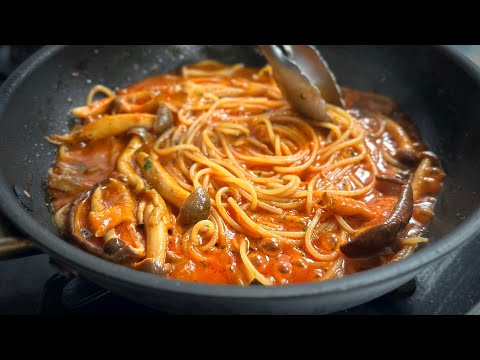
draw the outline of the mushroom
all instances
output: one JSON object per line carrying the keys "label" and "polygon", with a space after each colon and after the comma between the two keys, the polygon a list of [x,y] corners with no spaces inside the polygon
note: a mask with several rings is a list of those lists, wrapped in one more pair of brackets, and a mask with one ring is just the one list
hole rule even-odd
{"label": "mushroom", "polygon": [[128,185],[135,189],[136,194],[145,188],[145,183],[132,166],[132,160],[135,154],[141,147],[144,139],[141,135],[142,129],[146,131],[144,128],[133,128],[129,131],[131,131],[133,135],[128,144],[118,158],[116,164],[116,168],[118,172],[122,175],[126,177]]}
{"label": "mushroom", "polygon": [[165,104],[161,103],[160,102],[157,112],[157,116],[154,125],[153,129],[154,133],[158,135],[163,133],[174,125],[174,120],[172,112]]}
{"label": "mushroom", "polygon": [[420,154],[415,150],[412,142],[407,132],[403,128],[400,124],[393,120],[384,116],[381,117],[385,123],[385,128],[389,133],[397,144],[400,149],[396,151],[395,156],[396,160],[400,162],[400,163],[409,167],[416,167],[421,159]]}
{"label": "mushroom", "polygon": [[421,160],[421,156],[419,153],[412,149],[401,149],[396,152],[395,157],[399,162],[409,167],[416,167],[419,163]]}
{"label": "mushroom", "polygon": [[168,229],[171,225],[169,212],[163,199],[154,189],[144,190],[143,195],[147,197],[147,200],[142,200],[138,207],[137,213],[137,217],[139,224],[144,224],[147,237],[146,244],[146,252],[145,259],[133,266],[140,271],[152,273],[158,275],[167,275],[172,269],[172,265],[165,263],[167,249]]}
{"label": "mushroom", "polygon": [[[134,221],[134,212],[135,202],[133,197],[129,191],[121,181],[112,178],[110,178],[100,183],[99,187],[96,188],[92,195],[91,204],[91,210],[88,216],[90,224],[94,231],[95,236],[100,237],[104,235],[115,227],[123,222],[130,222]],[[110,202],[110,199],[104,199],[103,194],[107,189],[109,194],[114,194],[114,203],[106,205],[102,202]]]}
{"label": "mushroom", "polygon": [[[126,227],[132,235],[133,234],[134,246],[125,243],[117,233],[115,227],[124,222],[132,224],[134,220],[134,199],[123,183],[113,178],[109,178],[98,186],[92,194],[91,203],[91,211],[89,214],[90,223],[94,225],[95,236],[102,236],[104,241],[103,248],[104,252],[110,260],[117,262],[130,262],[135,261],[143,255],[144,251],[144,246],[140,241],[136,232],[133,226]],[[103,203],[103,191],[106,190],[115,194],[115,205],[106,207]]]}
{"label": "mushroom", "polygon": [[134,127],[130,129],[129,129],[127,133],[127,135],[136,135],[140,137],[143,142],[147,142],[148,138],[148,130],[143,127]]}
{"label": "mushroom", "polygon": [[340,249],[345,255],[351,258],[361,258],[373,256],[381,252],[385,249],[394,245],[398,238],[398,234],[406,227],[409,222],[413,212],[413,192],[411,184],[412,178],[410,177],[409,181],[402,186],[398,202],[389,218],[383,222],[367,229],[361,232],[350,242],[341,246]]}
{"label": "mushroom", "polygon": [[392,176],[380,175],[376,175],[375,178],[379,181],[383,181],[392,183],[400,185],[405,185],[407,181],[405,180],[404,180],[398,176]]}
{"label": "mushroom", "polygon": [[104,98],[93,102],[88,105],[75,108],[72,111],[73,114],[84,119],[87,119],[91,117],[97,116],[106,112],[111,108],[113,101],[115,97],[111,95],[110,97]]}
{"label": "mushroom", "polygon": [[147,258],[134,265],[134,268],[140,271],[162,276],[168,275],[173,270],[173,266],[171,264],[163,262],[157,259],[153,258]]}
{"label": "mushroom", "polygon": [[190,226],[195,224],[200,221],[208,219],[210,212],[211,202],[209,194],[202,187],[198,187],[188,196],[182,205],[180,211],[178,219],[181,224],[185,226]]}
{"label": "mushroom", "polygon": [[175,180],[165,169],[161,164],[144,152],[139,152],[136,157],[137,162],[141,168],[141,170],[146,179],[162,197],[170,203],[180,208],[189,195],[189,192],[180,186]]}
{"label": "mushroom", "polygon": [[89,230],[88,223],[88,218],[87,216],[90,211],[90,201],[92,193],[93,193],[99,185],[98,183],[89,189],[78,195],[72,204],[67,225],[70,232],[75,243],[87,251],[98,256],[103,256],[103,242],[98,238],[93,235],[92,231]]}
{"label": "mushroom", "polygon": [[120,135],[134,127],[142,127],[148,130],[152,129],[156,119],[155,115],[140,113],[134,113],[130,114],[121,114],[105,116],[84,126],[78,130],[74,131],[67,135],[63,135],[54,134],[48,139],[53,143],[57,144],[68,143],[74,143],[82,141],[95,140],[102,139],[107,137]]}
{"label": "mushroom", "polygon": [[[107,258],[109,260],[120,263],[130,263],[134,262],[141,257],[141,253],[130,245],[128,245],[117,236],[113,236],[108,240],[104,242],[103,249],[104,253],[103,257]],[[113,234],[116,234],[114,230],[112,230]]]}
{"label": "mushroom", "polygon": [[339,196],[333,195],[327,192],[324,192],[321,197],[319,201],[319,205],[325,210],[336,214],[342,216],[360,216],[368,219],[372,219],[376,214],[371,210],[363,203],[357,200],[350,198]]}
{"label": "mushroom", "polygon": [[159,97],[150,91],[134,91],[136,92],[129,93],[122,95],[117,95],[114,102],[115,111],[118,113],[154,113],[158,105]]}
{"label": "mushroom", "polygon": [[67,204],[57,210],[54,215],[54,221],[57,227],[63,232],[67,230],[68,218],[71,208],[71,204]]}
{"label": "mushroom", "polygon": [[[96,185],[78,196],[74,201],[70,212],[69,223],[69,229],[74,239],[81,247],[94,254],[112,261],[123,263],[128,262],[133,262],[143,256],[144,252],[144,248],[140,241],[132,223],[134,219],[133,212],[133,199],[128,191],[120,181],[110,178],[101,183]],[[129,237],[133,238],[133,244],[127,244],[121,238],[123,234],[117,234],[116,230],[116,226],[123,222],[131,223],[126,228],[129,233]],[[117,201],[114,206],[105,206],[103,203],[103,191],[110,187],[108,193],[114,194]],[[119,198],[116,196],[122,194]]]}

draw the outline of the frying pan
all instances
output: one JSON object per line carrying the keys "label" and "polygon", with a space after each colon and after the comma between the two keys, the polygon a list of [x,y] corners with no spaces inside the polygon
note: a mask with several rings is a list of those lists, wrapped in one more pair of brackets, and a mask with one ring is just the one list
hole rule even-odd
{"label": "frying pan", "polygon": [[391,291],[411,279],[424,268],[480,234],[480,173],[479,169],[480,147],[480,73],[474,64],[448,48],[440,46],[356,46],[325,45],[318,46],[342,85],[363,90],[378,92],[394,98],[414,121],[431,149],[438,154],[448,176],[436,207],[436,214],[425,233],[432,240],[410,257],[399,262],[338,279],[314,283],[277,287],[252,286],[247,288],[182,282],[147,274],[103,260],[81,250],[62,238],[53,223],[45,189],[48,169],[55,159],[56,148],[45,141],[45,135],[67,132],[72,119],[70,108],[83,104],[92,84],[101,83],[113,88],[126,86],[147,76],[175,69],[184,64],[210,58],[230,63],[241,62],[257,67],[266,62],[251,46],[216,45],[116,46],[49,46],[41,49],[15,71],[0,89],[0,209],[13,224],[45,252],[58,262],[117,294],[155,308],[183,313],[264,314],[317,314],[337,311],[363,303]]}

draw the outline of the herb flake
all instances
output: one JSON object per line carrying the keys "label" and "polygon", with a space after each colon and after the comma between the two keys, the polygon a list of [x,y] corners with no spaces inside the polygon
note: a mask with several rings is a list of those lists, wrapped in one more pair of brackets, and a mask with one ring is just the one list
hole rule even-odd
{"label": "herb flake", "polygon": [[144,164],[144,169],[147,170],[151,169],[152,167],[153,166],[151,157],[147,157]]}

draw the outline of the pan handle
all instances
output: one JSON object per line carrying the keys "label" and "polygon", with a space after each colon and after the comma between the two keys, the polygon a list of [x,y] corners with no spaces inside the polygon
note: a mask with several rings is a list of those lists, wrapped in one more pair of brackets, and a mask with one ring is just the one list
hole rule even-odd
{"label": "pan handle", "polygon": [[40,249],[33,243],[29,240],[21,238],[15,237],[4,237],[0,239],[0,261],[29,256],[38,254],[42,253],[41,249]]}
{"label": "pan handle", "polygon": [[41,249],[37,246],[31,241],[27,239],[20,235],[18,231],[11,226],[1,214],[0,217],[0,261],[29,256],[38,254],[42,253]]}

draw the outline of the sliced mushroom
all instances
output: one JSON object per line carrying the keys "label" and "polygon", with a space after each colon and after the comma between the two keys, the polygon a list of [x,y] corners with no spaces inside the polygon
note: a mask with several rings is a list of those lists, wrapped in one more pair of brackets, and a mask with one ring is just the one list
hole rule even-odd
{"label": "sliced mushroom", "polygon": [[413,200],[416,201],[420,200],[423,196],[434,194],[439,192],[441,188],[441,182],[445,175],[441,168],[437,167],[436,169],[436,173],[432,174],[432,169],[435,163],[439,164],[438,159],[427,156],[426,155],[420,163],[414,173],[412,182],[413,194]]}
{"label": "sliced mushroom", "polygon": [[141,148],[142,144],[142,140],[141,136],[136,135],[132,136],[132,137],[122,153],[118,158],[116,164],[117,171],[122,175],[126,177],[128,185],[135,189],[136,194],[145,188],[145,183],[132,166],[132,160],[136,152]]}
{"label": "sliced mushroom", "polygon": [[[88,216],[91,225],[94,230],[95,236],[100,237],[104,235],[110,230],[114,229],[115,227],[123,222],[130,222],[134,221],[134,212],[135,202],[133,197],[129,191],[121,181],[112,178],[109,178],[103,182],[97,187],[92,195],[91,211]],[[114,203],[106,205],[103,202],[104,200],[103,193],[107,191],[113,195]]]}
{"label": "sliced mushroom", "polygon": [[154,124],[153,130],[155,134],[161,134],[163,133],[174,125],[174,120],[172,112],[165,104],[161,103],[160,104],[158,108],[156,120]]}
{"label": "sliced mushroom", "polygon": [[72,111],[73,114],[84,119],[106,113],[111,108],[114,98],[113,96],[112,96],[95,101],[88,105],[75,108]]}
{"label": "sliced mushroom", "polygon": [[365,204],[360,201],[351,198],[340,196],[333,195],[327,192],[324,192],[319,201],[319,204],[324,210],[329,211],[341,216],[360,216],[368,219],[372,219],[376,214],[371,210]]}
{"label": "sliced mushroom", "polygon": [[[125,186],[115,179],[107,179],[107,180],[95,186],[78,196],[73,203],[70,214],[69,229],[74,239],[81,247],[94,254],[112,261],[124,263],[127,262],[134,262],[144,255],[144,248],[142,244],[137,242],[132,245],[125,243],[121,238],[122,234],[117,234],[115,228],[121,222],[134,220],[133,215],[133,207],[131,216],[127,216],[122,212],[128,212],[128,203],[125,208],[119,211],[118,204],[110,207],[104,207],[102,199],[102,187],[115,186]],[[91,225],[91,213],[95,213],[101,218],[103,218],[104,226],[100,229]],[[107,219],[110,214],[114,215],[115,219]],[[127,227],[128,231],[132,231],[132,227]],[[121,198],[126,194],[122,194]]]}
{"label": "sliced mushroom", "polygon": [[138,211],[142,213],[136,215],[140,223],[144,223],[147,237],[146,244],[146,258],[133,266],[138,270],[152,273],[158,275],[167,275],[172,269],[171,265],[165,263],[167,249],[168,233],[168,229],[171,225],[170,220],[170,215],[164,201],[158,193],[153,189],[144,191],[143,195],[147,197],[147,200],[142,200],[142,205],[139,204]]}
{"label": "sliced mushroom", "polygon": [[[134,262],[143,256],[145,250],[143,245],[139,240],[135,230],[133,226],[127,226],[126,230],[132,234],[135,241],[131,244],[127,244],[120,238],[122,234],[117,234],[116,227],[120,224],[126,222],[132,224],[134,220],[134,200],[130,193],[123,183],[118,180],[110,178],[103,182],[92,194],[90,219],[93,217],[102,219],[104,215],[114,214],[114,218],[108,224],[105,218],[102,224],[107,226],[101,230],[103,231],[107,230],[103,237],[104,241],[103,250],[110,260],[121,263],[128,262]],[[107,207],[103,206],[103,192],[104,188],[115,195],[115,202],[113,206]]]}
{"label": "sliced mushroom", "polygon": [[53,135],[48,139],[55,144],[70,143],[74,143],[82,141],[97,140],[112,136],[116,136],[120,135],[134,127],[142,127],[148,130],[152,129],[156,119],[156,115],[135,113],[133,114],[121,114],[105,116],[82,127],[82,128],[67,135]]}
{"label": "sliced mushroom", "polygon": [[103,243],[102,239],[95,237],[93,233],[89,228],[88,221],[88,214],[90,211],[90,201],[92,193],[95,191],[99,184],[94,185],[94,186],[77,196],[77,198],[73,201],[68,222],[68,229],[75,243],[87,251],[98,256],[103,256]]}
{"label": "sliced mushroom", "polygon": [[183,189],[167,171],[163,167],[163,166],[147,154],[141,151],[136,158],[138,163],[141,168],[142,172],[149,184],[151,184],[166,201],[180,208],[190,194],[187,190]]}
{"label": "sliced mushroom", "polygon": [[394,245],[398,240],[398,234],[406,227],[409,222],[413,212],[413,192],[410,179],[407,184],[402,185],[399,200],[397,204],[389,218],[380,224],[373,226],[361,232],[350,242],[341,246],[340,249],[345,255],[351,258],[361,258],[373,256]]}
{"label": "sliced mushroom", "polygon": [[55,212],[54,217],[54,221],[57,227],[63,232],[67,230],[68,219],[70,212],[71,208],[71,204],[66,204]]}
{"label": "sliced mushroom", "polygon": [[412,142],[408,134],[399,123],[387,117],[383,116],[382,118],[385,123],[385,127],[388,132],[392,137],[397,144],[399,150],[395,153],[395,157],[400,163],[409,167],[416,167],[421,159],[420,154],[415,150]]}
{"label": "sliced mushroom", "polygon": [[210,212],[211,202],[209,194],[201,187],[198,187],[188,196],[182,205],[180,211],[178,219],[181,224],[185,226],[190,226],[195,224],[200,221],[208,219]]}
{"label": "sliced mushroom", "polygon": [[114,108],[117,113],[154,113],[158,105],[159,97],[153,93],[149,91],[138,91],[134,92],[116,96],[114,103]]}

